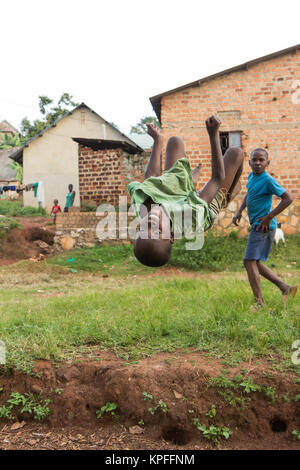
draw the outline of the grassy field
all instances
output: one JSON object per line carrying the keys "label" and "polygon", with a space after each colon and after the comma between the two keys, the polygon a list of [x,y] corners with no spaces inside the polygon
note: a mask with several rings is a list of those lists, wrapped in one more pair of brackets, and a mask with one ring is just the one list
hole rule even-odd
{"label": "grassy field", "polygon": [[[192,348],[199,351],[206,351],[232,362],[264,355],[271,357],[278,354],[291,366],[291,344],[300,337],[299,310],[300,304],[300,295],[283,306],[281,292],[267,281],[261,281],[267,306],[256,311],[252,309],[252,294],[241,262],[246,240],[236,239],[235,235],[216,238],[212,235],[207,238],[202,252],[185,252],[180,245],[176,247],[169,267],[178,267],[180,276],[168,276],[168,267],[157,271],[139,265],[133,257],[131,246],[102,246],[68,252],[38,263],[24,261],[0,269],[0,338],[6,345],[8,367],[12,366],[30,372],[33,359],[67,360],[83,348],[86,352],[94,345],[100,348],[110,350],[127,360],[137,360],[141,356],[164,351],[173,351],[178,348]],[[268,264],[290,284],[300,283],[299,256],[299,236],[288,237],[287,247],[274,248]]]}
{"label": "grassy field", "polygon": [[24,207],[22,201],[18,201],[0,200],[0,214],[9,217],[49,217],[49,216],[44,208],[37,208],[29,206]]}

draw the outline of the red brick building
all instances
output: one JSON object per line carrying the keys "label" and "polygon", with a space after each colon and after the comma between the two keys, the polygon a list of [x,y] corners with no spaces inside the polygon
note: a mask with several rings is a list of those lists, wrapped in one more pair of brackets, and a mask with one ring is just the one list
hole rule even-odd
{"label": "red brick building", "polygon": [[[283,222],[283,229],[290,234],[300,230],[300,132],[300,44],[287,49],[262,57],[171,90],[150,98],[154,110],[161,123],[166,140],[173,135],[180,135],[185,142],[187,156],[193,166],[202,161],[202,168],[199,189],[206,183],[211,174],[209,142],[204,121],[210,114],[217,114],[223,122],[220,129],[223,152],[229,145],[241,145],[245,155],[245,163],[242,178],[243,194],[245,194],[247,178],[250,171],[248,164],[249,155],[254,148],[261,147],[267,149],[271,163],[268,171],[294,196],[294,203],[278,219]],[[231,203],[229,209],[220,215],[219,227],[224,230],[232,230],[231,219],[243,195],[236,202]],[[247,221],[244,217],[242,233],[246,232]]]}
{"label": "red brick building", "polygon": [[85,204],[91,204],[97,206],[102,203],[108,203],[114,205],[118,205],[119,201],[119,196],[123,196],[127,194],[126,189],[127,184],[134,180],[140,181],[143,179],[144,171],[149,159],[150,153],[145,151],[137,145],[131,144],[125,141],[120,141],[104,139],[90,139],[74,138],[73,140],[79,144],[78,149],[79,189],[81,206]]}

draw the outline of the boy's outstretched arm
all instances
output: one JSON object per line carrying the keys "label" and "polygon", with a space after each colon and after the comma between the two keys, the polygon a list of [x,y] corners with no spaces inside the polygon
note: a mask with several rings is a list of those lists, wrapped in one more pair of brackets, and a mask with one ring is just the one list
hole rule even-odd
{"label": "boy's outstretched arm", "polygon": [[270,225],[271,221],[275,216],[279,214],[289,206],[293,201],[293,200],[290,194],[286,191],[281,197],[281,202],[268,214],[258,219],[259,221],[260,219],[260,224],[258,225],[257,230],[261,230],[265,232],[269,231],[270,229]]}
{"label": "boy's outstretched arm", "polygon": [[214,116],[212,116],[205,120],[207,131],[209,136],[211,149],[212,159],[212,175],[210,180],[199,194],[200,198],[201,198],[209,204],[215,196],[218,191],[222,186],[225,179],[225,173],[223,157],[220,144],[219,129],[221,122],[219,119]]}
{"label": "boy's outstretched arm", "polygon": [[242,215],[243,210],[246,208],[247,194],[246,194],[242,202],[240,207],[234,216],[232,220],[233,224],[234,223],[237,227],[239,223]]}

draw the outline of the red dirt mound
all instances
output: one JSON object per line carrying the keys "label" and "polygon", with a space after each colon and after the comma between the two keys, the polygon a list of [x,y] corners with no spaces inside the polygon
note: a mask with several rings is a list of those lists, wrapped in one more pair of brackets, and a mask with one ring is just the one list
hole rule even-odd
{"label": "red dirt mound", "polygon": [[[65,434],[74,435],[74,428],[88,435],[94,434],[106,442],[106,449],[122,446],[133,449],[183,449],[216,448],[212,441],[205,438],[196,425],[223,427],[228,427],[232,433],[229,439],[219,438],[221,449],[299,449],[300,443],[294,439],[292,433],[300,424],[300,409],[297,397],[297,386],[291,373],[281,374],[272,370],[272,376],[267,374],[269,363],[261,361],[256,365],[252,364],[243,381],[275,391],[272,398],[260,389],[250,392],[212,385],[210,379],[221,375],[222,362],[202,353],[189,353],[159,354],[132,364],[126,363],[112,354],[99,352],[98,360],[88,361],[84,359],[78,363],[54,365],[47,361],[36,362],[35,372],[40,378],[13,371],[8,375],[1,375],[0,385],[3,389],[1,396],[1,406],[5,403],[12,392],[29,393],[51,399],[49,415],[42,431],[56,437],[62,428]],[[102,418],[97,420],[96,411],[108,404],[115,404],[114,414],[104,410]],[[250,364],[242,364],[230,371],[226,378],[231,379],[242,373],[243,368]],[[22,414],[17,410],[13,415],[18,422],[29,421],[32,430],[32,417]],[[109,441],[113,427],[118,436],[116,444]],[[9,431],[12,422],[0,420],[7,426],[4,430]],[[23,431],[19,431],[18,441],[13,448],[18,448]],[[209,414],[213,404],[216,412]],[[137,434],[133,444],[131,434]],[[88,448],[83,441],[81,448]]]}
{"label": "red dirt mound", "polygon": [[49,219],[41,218],[18,218],[18,220],[23,227],[22,229],[13,229],[7,234],[6,238],[0,241],[0,265],[8,265],[23,259],[33,258],[38,257],[41,253],[45,254],[50,253],[55,233],[55,225],[45,225],[49,223]]}

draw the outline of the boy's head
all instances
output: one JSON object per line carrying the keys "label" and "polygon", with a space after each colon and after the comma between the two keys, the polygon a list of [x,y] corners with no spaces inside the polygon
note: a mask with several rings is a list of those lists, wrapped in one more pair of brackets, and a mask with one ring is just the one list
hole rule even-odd
{"label": "boy's head", "polygon": [[255,149],[251,152],[249,164],[252,170],[255,175],[258,175],[264,172],[270,162],[268,158],[268,153],[265,149],[261,148],[256,148],[258,149]]}
{"label": "boy's head", "polygon": [[69,192],[72,192],[73,190],[73,185],[71,184],[68,185]]}
{"label": "boy's head", "polygon": [[54,205],[58,206],[56,205],[58,205],[58,200],[56,198],[54,201]]}
{"label": "boy's head", "polygon": [[152,205],[149,212],[141,221],[140,226],[140,230],[134,244],[134,253],[137,259],[144,265],[152,267],[158,267],[167,263],[171,255],[171,250],[174,239],[174,235],[171,231],[171,221],[161,205]]}

